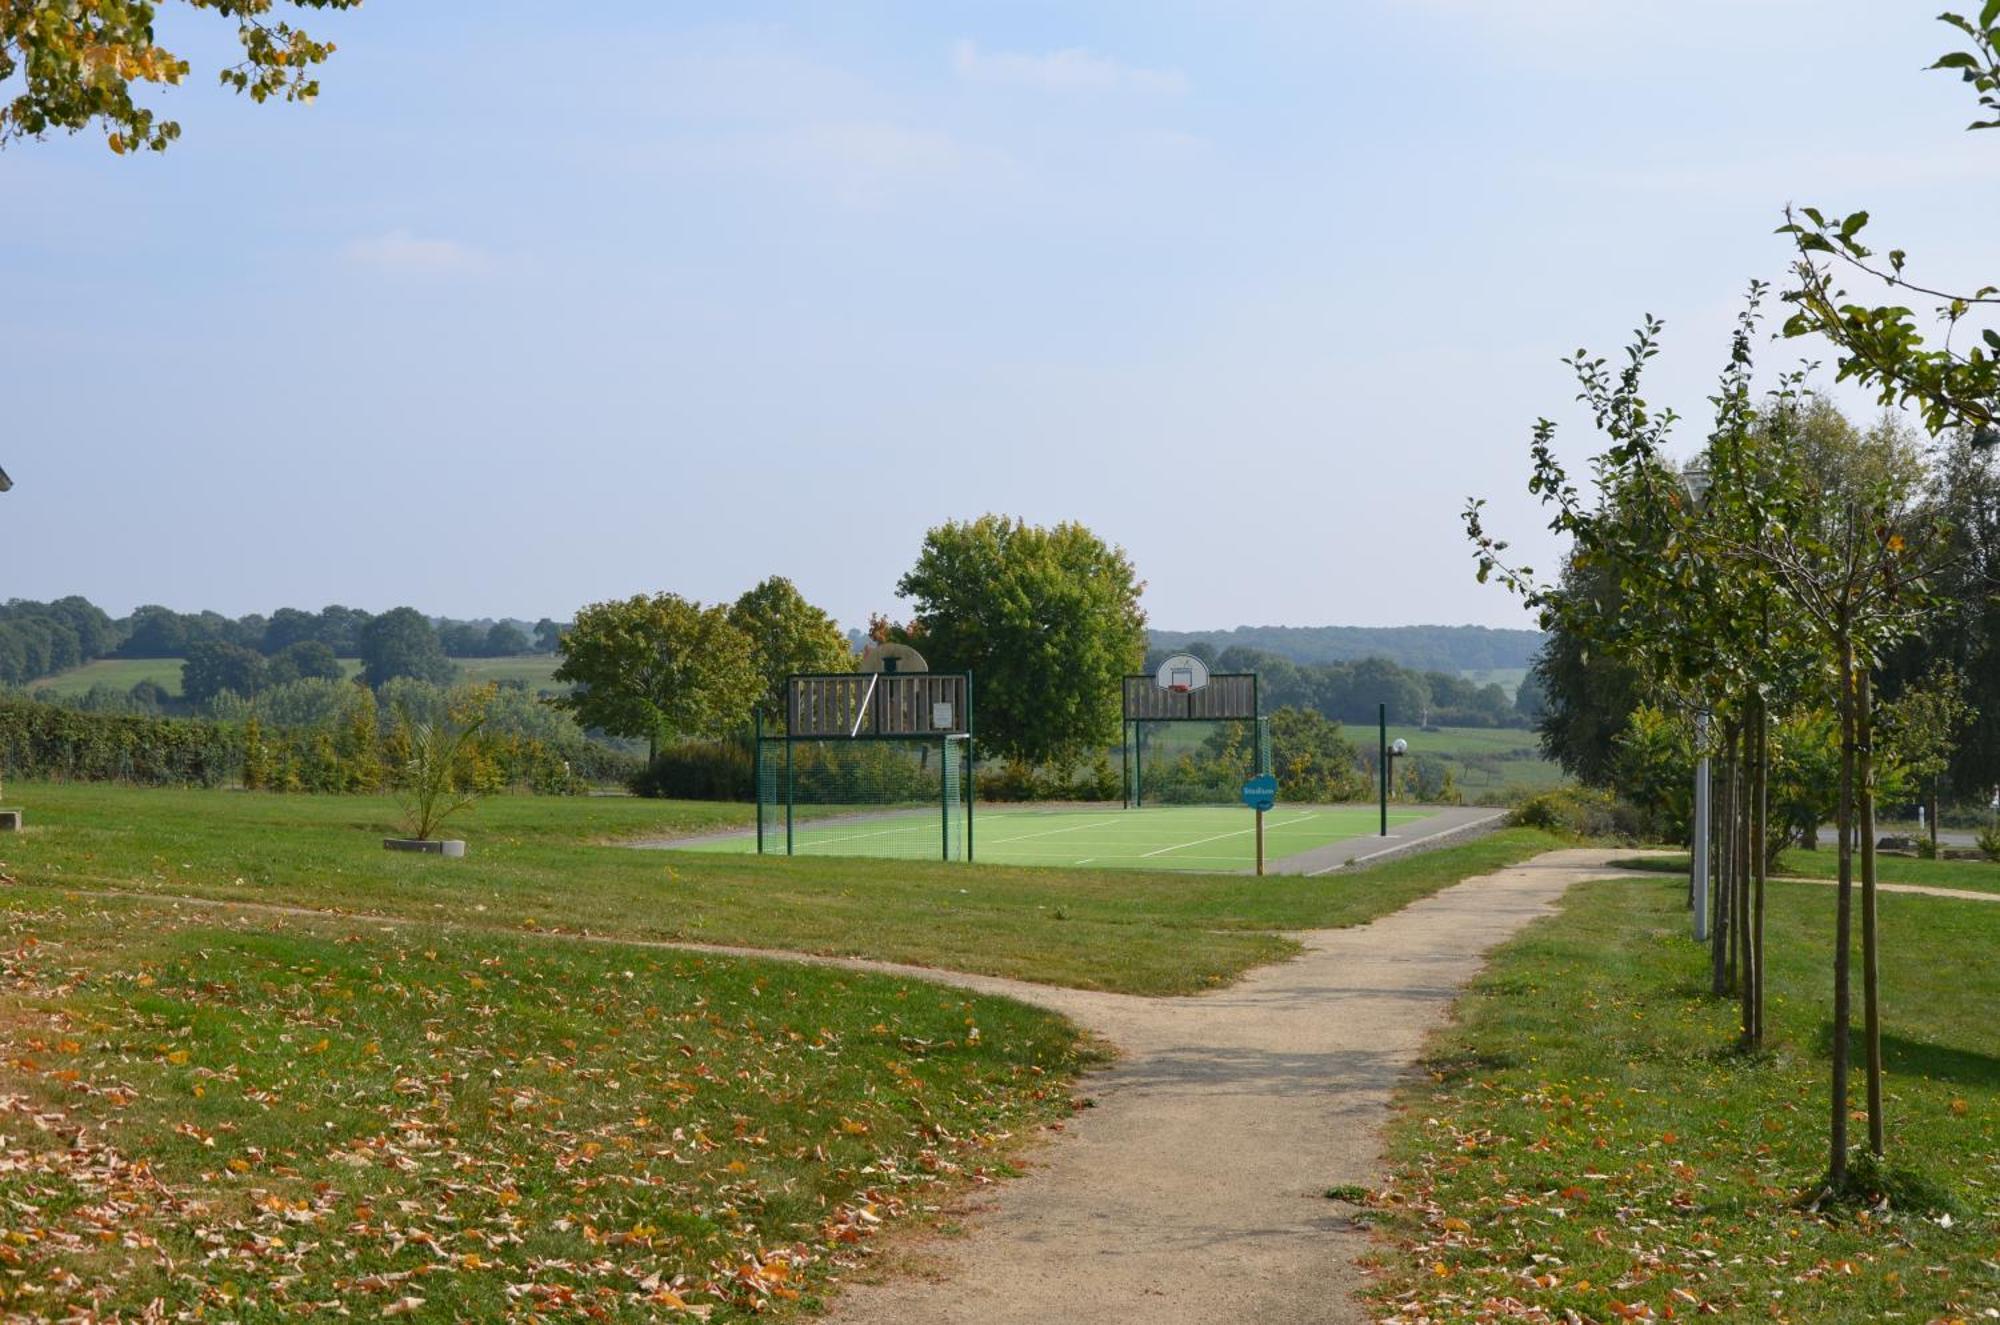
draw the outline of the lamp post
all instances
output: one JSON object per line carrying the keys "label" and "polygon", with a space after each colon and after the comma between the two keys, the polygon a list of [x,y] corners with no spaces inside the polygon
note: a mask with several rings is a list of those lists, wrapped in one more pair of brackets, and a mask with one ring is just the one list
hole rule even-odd
{"label": "lamp post", "polygon": [[[1696,738],[1698,758],[1694,776],[1694,818],[1691,848],[1690,904],[1692,913],[1692,936],[1696,942],[1707,942],[1709,935],[1710,854],[1708,848],[1711,832],[1711,767],[1706,750],[1710,715],[1705,705],[1696,716]],[[1697,458],[1681,472],[1681,481],[1697,513],[1702,509],[1713,481],[1713,475],[1703,460]]]}

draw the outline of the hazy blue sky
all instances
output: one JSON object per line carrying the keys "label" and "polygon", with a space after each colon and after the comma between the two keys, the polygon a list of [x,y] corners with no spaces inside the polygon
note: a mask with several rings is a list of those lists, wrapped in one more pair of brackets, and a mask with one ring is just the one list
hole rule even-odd
{"label": "hazy blue sky", "polygon": [[315,107],[252,106],[211,88],[227,30],[204,16],[162,29],[197,61],[190,87],[163,96],[187,135],[165,156],[116,160],[93,134],[0,153],[0,459],[19,484],[0,504],[1,594],[246,611],[333,602],[461,614],[563,615],[581,602],[660,587],[711,600],[784,572],[849,625],[885,608],[927,525],[989,511],[1085,522],[1133,554],[1155,624],[1525,622],[1503,593],[1474,584],[1457,514],[1468,493],[1493,497],[1494,523],[1534,548],[1535,515],[1521,489],[1528,428],[1537,413],[1577,422],[1560,355],[1582,344],[1611,352],[1647,310],[1670,324],[1660,394],[1698,416],[1743,283],[1781,275],[1787,249],[1770,233],[1786,200],[1864,206],[1940,280],[1999,270],[2000,136],[1959,133],[1974,107],[1956,82],[1920,71],[1949,41],[1926,0],[1323,0],[1313,3],[715,3],[375,0],[353,15],[314,20],[341,44]]}

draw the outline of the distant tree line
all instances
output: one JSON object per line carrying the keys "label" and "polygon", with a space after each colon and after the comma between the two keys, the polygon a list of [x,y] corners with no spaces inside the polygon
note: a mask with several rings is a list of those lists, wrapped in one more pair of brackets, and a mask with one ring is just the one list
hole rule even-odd
{"label": "distant tree line", "polygon": [[1410,669],[1454,674],[1465,671],[1518,669],[1529,666],[1543,639],[1540,630],[1502,629],[1474,626],[1417,625],[1393,627],[1297,626],[1244,626],[1231,629],[1200,631],[1148,630],[1150,647],[1175,653],[1198,641],[1220,650],[1239,648],[1300,663],[1348,662],[1380,657]]}
{"label": "distant tree line", "polygon": [[1261,706],[1267,714],[1286,707],[1315,712],[1335,722],[1372,725],[1378,718],[1378,705],[1387,703],[1390,722],[1427,727],[1532,727],[1541,714],[1540,685],[1524,685],[1514,697],[1496,683],[1479,684],[1449,672],[1411,670],[1379,656],[1354,661],[1302,664],[1258,649],[1234,646],[1219,651],[1207,640],[1195,640],[1174,649],[1155,645],[1146,653],[1145,670],[1154,670],[1170,653],[1185,652],[1199,657],[1217,672],[1256,672],[1259,676]]}

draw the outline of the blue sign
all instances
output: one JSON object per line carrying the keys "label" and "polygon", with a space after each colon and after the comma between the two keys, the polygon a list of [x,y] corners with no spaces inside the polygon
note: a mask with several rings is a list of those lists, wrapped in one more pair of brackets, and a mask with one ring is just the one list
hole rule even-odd
{"label": "blue sign", "polygon": [[1270,811],[1275,806],[1278,790],[1278,780],[1272,775],[1262,775],[1248,779],[1242,786],[1241,795],[1244,805],[1260,812]]}

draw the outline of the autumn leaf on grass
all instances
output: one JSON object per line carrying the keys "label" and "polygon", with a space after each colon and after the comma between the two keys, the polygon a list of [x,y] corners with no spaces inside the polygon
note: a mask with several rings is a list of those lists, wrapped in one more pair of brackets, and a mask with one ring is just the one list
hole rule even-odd
{"label": "autumn leaf on grass", "polygon": [[383,1317],[395,1317],[409,1314],[421,1308],[425,1303],[426,1299],[414,1296],[405,1296],[386,1305],[381,1312]]}

